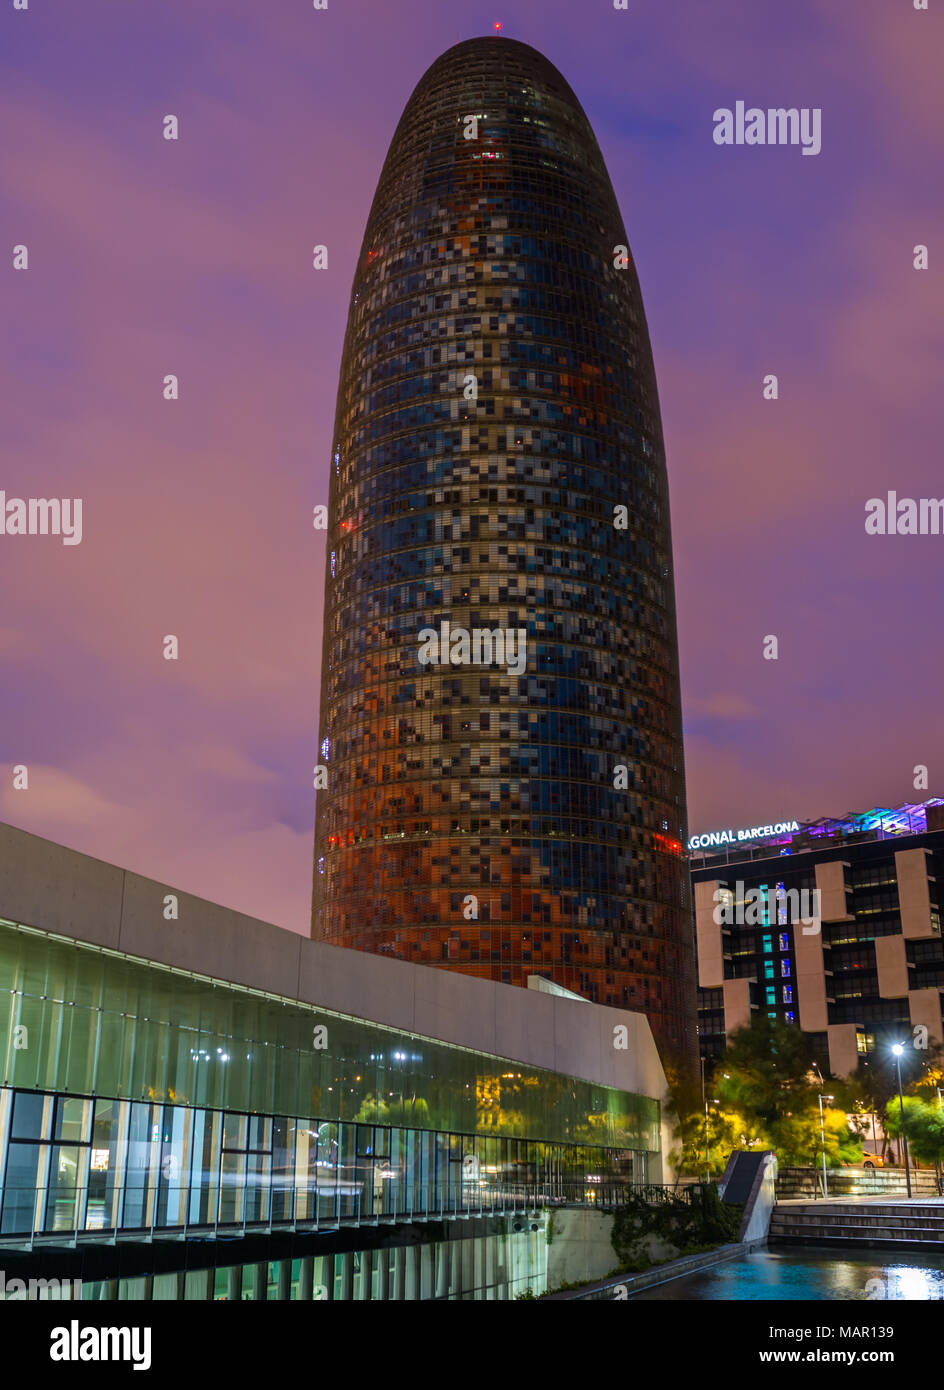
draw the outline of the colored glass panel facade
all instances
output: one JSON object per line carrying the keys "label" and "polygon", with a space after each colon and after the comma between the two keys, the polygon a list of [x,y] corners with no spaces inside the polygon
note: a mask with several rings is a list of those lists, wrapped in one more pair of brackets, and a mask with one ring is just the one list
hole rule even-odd
{"label": "colored glass panel facade", "polygon": [[533,49],[502,37],[461,42],[431,66],[408,102],[383,167],[354,276],[339,386],[332,465],[319,746],[328,786],[318,794],[312,937],[523,986],[534,972],[595,1001],[647,1013],[659,1043],[689,1056],[694,1051],[694,978],[669,501],[654,369],[636,270],[613,265],[626,231],[589,121],[561,74]]}

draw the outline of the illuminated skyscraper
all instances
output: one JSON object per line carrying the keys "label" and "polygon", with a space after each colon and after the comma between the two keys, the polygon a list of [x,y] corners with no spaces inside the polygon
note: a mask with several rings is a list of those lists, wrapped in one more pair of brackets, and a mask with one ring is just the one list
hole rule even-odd
{"label": "illuminated skyscraper", "polygon": [[460,43],[440,57],[419,82],[396,129],[373,202],[354,278],[338,394],[332,466],[319,742],[329,786],[318,794],[312,935],[323,940],[519,984],[536,973],[596,1001],[645,1011],[661,1044],[694,1056],[695,990],[669,503],[656,384],[644,311],[631,257],[617,265],[627,235],[591,126],[566,81],[544,57],[524,43],[489,36]]}

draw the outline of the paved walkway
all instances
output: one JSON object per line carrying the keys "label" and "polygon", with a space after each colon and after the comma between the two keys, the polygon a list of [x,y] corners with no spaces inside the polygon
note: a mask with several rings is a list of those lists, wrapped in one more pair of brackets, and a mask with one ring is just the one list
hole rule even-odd
{"label": "paved walkway", "polygon": [[778,1199],[776,1205],[783,1207],[798,1205],[808,1206],[814,1204],[819,1206],[828,1205],[887,1205],[892,1204],[922,1208],[935,1205],[944,1206],[944,1197],[932,1196],[915,1196],[911,1197],[896,1195],[870,1194],[872,1195],[844,1195],[824,1197],[807,1196],[798,1198]]}

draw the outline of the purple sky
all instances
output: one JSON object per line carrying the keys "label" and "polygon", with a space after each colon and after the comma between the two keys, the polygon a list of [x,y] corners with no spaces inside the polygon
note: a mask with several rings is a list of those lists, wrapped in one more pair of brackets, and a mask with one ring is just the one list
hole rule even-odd
{"label": "purple sky", "polygon": [[[444,48],[503,22],[505,34],[538,46],[563,72],[589,115],[611,173],[639,270],[658,372],[672,494],[691,831],[817,816],[942,794],[942,610],[944,537],[866,537],[864,503],[872,496],[942,497],[944,4],[916,13],[910,0],[632,0],[626,13],[606,1],[516,0],[502,4],[334,0],[320,13],[306,0],[34,0],[20,13],[7,1],[0,16],[2,382],[0,488],[10,496],[82,496],[85,538],[72,548],[51,537],[0,537],[0,819],[302,932],[308,929],[324,541],[311,528],[311,506],[326,499],[335,392],[351,277],[374,187],[394,127],[416,81]],[[822,107],[823,151],[714,146],[712,112],[741,98],[750,105]],[[779,375],[781,400],[765,403],[760,382],[768,371]],[[311,270],[313,243],[329,245],[329,271]],[[163,634],[180,637],[181,660],[162,660]],[[29,791],[12,790],[12,765],[29,765]],[[180,401],[162,401],[162,378],[180,376]],[[912,269],[914,244],[930,245],[930,270]],[[180,141],[162,139],[163,115],[180,117]],[[29,245],[29,271],[13,271],[11,248]],[[913,791],[912,768],[929,765],[930,791]],[[780,660],[762,659],[764,635],[779,636]]]}

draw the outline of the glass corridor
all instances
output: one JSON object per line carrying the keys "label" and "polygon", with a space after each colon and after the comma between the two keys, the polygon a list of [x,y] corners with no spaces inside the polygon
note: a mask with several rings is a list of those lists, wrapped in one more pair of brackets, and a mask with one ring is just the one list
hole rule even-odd
{"label": "glass corridor", "polygon": [[[160,1110],[249,1115],[246,1143],[229,1131],[222,1137],[191,1134],[190,1144],[213,1143],[251,1177],[259,1155],[291,1151],[305,1167],[310,1155],[303,1148],[305,1131],[333,1124],[348,1167],[354,1164],[358,1135],[374,1126],[405,1136],[417,1131],[486,1138],[659,1153],[661,1109],[654,1099],[267,993],[0,920],[0,1086],[63,1096],[111,1098],[100,1105],[130,1101],[144,1108],[94,1116],[99,1138],[121,1123],[124,1143],[142,1143],[137,1126],[161,1133]],[[425,1141],[402,1138],[409,1151],[394,1160],[427,1186],[422,1157],[413,1154]],[[90,1133],[88,1118],[65,1122],[65,1134]],[[271,1131],[275,1123],[291,1127],[283,1134]],[[260,1117],[289,1116],[278,1122]],[[492,1168],[505,1160],[488,1158]]]}
{"label": "glass corridor", "polygon": [[275,1229],[330,1229],[342,1224],[435,1219],[451,1215],[484,1215],[564,1203],[592,1204],[613,1199],[615,1189],[646,1182],[646,1152],[300,1117],[257,1115],[158,1103],[74,1096],[4,1088],[0,1090],[0,1239],[19,1245],[43,1237],[95,1239],[116,1232],[174,1236]]}

